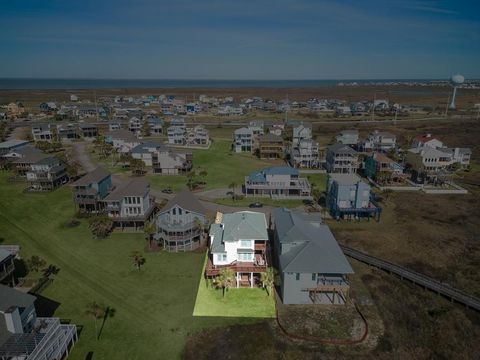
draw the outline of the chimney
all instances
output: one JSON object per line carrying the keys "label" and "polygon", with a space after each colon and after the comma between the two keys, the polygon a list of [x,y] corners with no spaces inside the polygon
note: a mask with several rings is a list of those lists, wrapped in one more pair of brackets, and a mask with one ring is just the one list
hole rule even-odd
{"label": "chimney", "polygon": [[8,331],[15,334],[23,333],[23,328],[21,320],[20,313],[18,307],[14,306],[10,306],[3,314],[5,319],[6,326]]}

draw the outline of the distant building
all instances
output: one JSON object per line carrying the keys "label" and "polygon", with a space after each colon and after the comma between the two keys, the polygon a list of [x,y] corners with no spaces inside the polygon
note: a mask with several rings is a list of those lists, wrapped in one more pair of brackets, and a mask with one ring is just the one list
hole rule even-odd
{"label": "distant building", "polygon": [[283,138],[273,134],[269,133],[258,137],[258,154],[261,159],[280,159],[284,158],[285,152]]}
{"label": "distant building", "polygon": [[295,199],[311,199],[311,186],[306,178],[300,178],[298,170],[294,168],[284,166],[282,167],[273,167],[254,172],[245,178],[244,191],[246,196],[261,197],[281,198],[286,199],[290,198]]}
{"label": "distant building", "polygon": [[72,324],[62,324],[58,318],[37,317],[35,306],[36,297],[12,288],[0,284],[0,358],[16,360],[25,359],[40,359],[47,360],[66,359],[70,350],[78,339],[76,326]]}
{"label": "distant building", "polygon": [[49,142],[56,141],[57,139],[56,128],[54,125],[46,124],[41,124],[39,125],[34,125],[31,130],[33,139],[35,142],[40,141],[45,141]]}
{"label": "distant building", "polygon": [[299,168],[320,168],[320,152],[318,143],[311,139],[302,139],[291,149],[290,156],[290,160],[293,166]]}
{"label": "distant building", "polygon": [[356,173],[359,166],[359,162],[358,153],[349,146],[338,143],[328,147],[326,157],[326,166],[327,172],[332,173]]}
{"label": "distant building", "polygon": [[116,151],[124,154],[129,153],[132,149],[140,144],[140,140],[134,135],[130,131],[121,129],[119,130],[110,131],[105,134],[105,141],[113,146]]}
{"label": "distant building", "polygon": [[346,145],[355,146],[358,144],[359,140],[359,134],[358,130],[353,129],[355,130],[344,130],[339,133],[340,134],[336,136],[336,140],[338,144],[339,143]]}
{"label": "distant building", "polygon": [[164,121],[161,119],[157,117],[148,117],[147,120],[150,130],[150,134],[153,136],[157,136],[163,134]]}
{"label": "distant building", "polygon": [[371,201],[370,190],[370,186],[365,182],[356,174],[329,174],[327,182],[326,205],[330,213],[333,217],[338,219],[343,218],[376,217],[378,221],[382,210]]}
{"label": "distant building", "polygon": [[449,151],[445,151],[440,148],[434,148],[429,146],[425,146],[408,150],[405,159],[407,166],[412,175],[412,180],[418,183],[432,182],[435,183],[451,180],[451,167],[454,163],[453,154]]}
{"label": "distant building", "polygon": [[204,146],[208,145],[210,141],[209,138],[209,133],[203,125],[197,125],[191,128],[187,128],[186,139],[186,144],[190,146]]}
{"label": "distant building", "polygon": [[252,152],[253,150],[253,133],[252,129],[243,127],[243,128],[236,129],[234,132],[234,137],[233,148],[237,153],[240,152]]}
{"label": "distant building", "polygon": [[277,207],[274,211],[275,229],[274,234],[274,247],[281,279],[280,284],[280,295],[284,304],[309,304],[342,305],[347,303],[349,295],[349,275],[354,273],[328,226],[323,224],[319,215],[312,213],[304,213]]}
{"label": "distant building", "polygon": [[83,123],[79,125],[79,129],[81,136],[85,137],[86,138],[93,138],[98,136],[98,131],[97,126],[93,124]]}
{"label": "distant building", "polygon": [[424,147],[439,148],[444,146],[442,141],[438,138],[429,133],[421,135],[419,135],[415,137],[412,143],[412,148],[422,148]]}
{"label": "distant building", "polygon": [[299,141],[305,140],[312,139],[312,125],[309,123],[305,123],[301,122],[301,123],[293,127],[292,132],[292,146],[295,147],[301,142]]}
{"label": "distant building", "polygon": [[185,173],[190,171],[193,165],[193,154],[190,152],[179,152],[167,147],[161,142],[150,141],[138,145],[130,151],[133,158],[142,160],[145,164],[147,166],[152,168],[153,173],[165,175],[176,175]]}
{"label": "distant building", "polygon": [[393,149],[395,149],[396,145],[396,137],[394,134],[387,132],[375,130],[374,132],[370,133],[366,140],[362,143],[361,147],[363,151],[387,151]]}
{"label": "distant building", "polygon": [[409,176],[404,173],[404,166],[396,162],[388,157],[384,154],[377,152],[365,157],[365,167],[364,172],[366,176],[377,181],[394,181],[398,182],[403,181]]}
{"label": "distant building", "polygon": [[217,218],[214,224],[211,225],[209,234],[210,240],[210,244],[205,274],[206,278],[214,278],[219,275],[222,269],[230,268],[234,271],[235,277],[235,284],[237,288],[244,287],[248,287],[252,288],[261,286],[261,274],[266,271],[268,265],[267,260],[267,248],[269,239],[265,214],[256,212],[247,211],[235,212],[237,213],[225,214],[217,213]]}
{"label": "distant building", "polygon": [[201,245],[204,234],[204,230],[208,222],[206,210],[195,196],[188,189],[184,189],[166,204],[159,212],[156,219],[157,231],[153,238],[166,250],[172,252],[176,252],[191,251],[196,249]]}

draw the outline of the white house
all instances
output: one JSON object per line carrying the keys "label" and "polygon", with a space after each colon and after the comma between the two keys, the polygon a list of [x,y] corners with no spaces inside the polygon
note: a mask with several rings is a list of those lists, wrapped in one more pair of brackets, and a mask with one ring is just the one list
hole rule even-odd
{"label": "white house", "polygon": [[209,257],[206,269],[206,276],[213,278],[219,274],[222,269],[227,268],[231,268],[235,273],[235,277],[236,287],[253,287],[260,283],[260,274],[266,271],[267,265],[266,253],[268,240],[267,224],[265,214],[256,212],[247,211],[235,212],[237,213],[225,214],[218,213],[214,224],[212,224],[209,232],[210,242],[210,248]]}

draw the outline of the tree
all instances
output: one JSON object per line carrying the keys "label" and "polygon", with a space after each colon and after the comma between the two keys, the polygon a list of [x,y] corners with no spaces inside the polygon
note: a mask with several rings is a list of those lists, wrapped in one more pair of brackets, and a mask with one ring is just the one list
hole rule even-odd
{"label": "tree", "polygon": [[67,174],[70,179],[74,179],[77,178],[80,170],[80,164],[74,161],[71,161],[66,163],[66,170]]}
{"label": "tree", "polygon": [[145,237],[148,241],[150,247],[152,239],[153,235],[157,232],[157,227],[154,221],[153,222],[147,221],[146,220],[144,227],[144,233]]}
{"label": "tree", "polygon": [[130,168],[132,172],[132,174],[139,176],[144,175],[146,171],[145,168],[146,168],[145,164],[142,160],[133,158],[131,158],[130,161]]}
{"label": "tree", "polygon": [[230,188],[228,189],[232,189],[232,200],[235,201],[235,190],[236,186],[237,186],[235,182],[231,182],[233,183],[230,183],[228,187]]}
{"label": "tree", "polygon": [[272,267],[268,267],[265,272],[261,273],[261,279],[263,288],[267,290],[267,295],[270,296],[271,291],[268,290],[273,289],[276,273],[274,268]]}
{"label": "tree", "polygon": [[205,180],[208,174],[208,172],[204,169],[203,169],[199,172],[199,176],[202,178],[202,182],[205,186],[206,182]]}
{"label": "tree", "polygon": [[106,313],[106,309],[105,306],[99,304],[94,301],[87,305],[85,313],[88,316],[94,319],[95,327],[95,334],[97,341],[99,337],[97,322],[98,319],[103,318],[104,318]]}
{"label": "tree", "polygon": [[144,121],[143,125],[142,126],[142,135],[145,137],[147,137],[151,135],[151,129],[149,124],[148,121]]}
{"label": "tree", "polygon": [[235,278],[235,274],[232,268],[225,268],[221,270],[220,269],[219,275],[214,279],[214,283],[217,288],[222,288],[222,292],[223,298],[225,295],[225,291],[229,288],[233,286]]}
{"label": "tree", "polygon": [[133,263],[135,267],[139,270],[140,270],[142,266],[146,263],[146,259],[143,256],[141,252],[137,251],[133,251],[131,255],[132,260],[133,258]]}
{"label": "tree", "polygon": [[109,218],[106,216],[101,216],[95,216],[89,219],[89,227],[94,237],[98,239],[102,239],[107,237],[109,235],[113,228],[113,221]]}
{"label": "tree", "polygon": [[47,264],[47,263],[44,259],[39,256],[35,255],[32,255],[27,261],[27,266],[30,271],[33,271],[38,272],[39,270],[44,268]]}

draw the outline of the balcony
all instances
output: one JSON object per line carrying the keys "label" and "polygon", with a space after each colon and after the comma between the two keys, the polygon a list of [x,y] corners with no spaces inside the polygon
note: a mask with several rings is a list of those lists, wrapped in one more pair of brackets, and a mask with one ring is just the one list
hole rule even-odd
{"label": "balcony", "polygon": [[212,255],[209,255],[205,271],[205,276],[218,276],[221,270],[227,268],[231,268],[234,272],[239,273],[245,272],[246,273],[258,273],[265,272],[268,266],[266,258],[263,254],[255,254],[255,259],[251,262],[243,262],[235,261],[230,264],[226,265],[214,265],[211,258]]}

